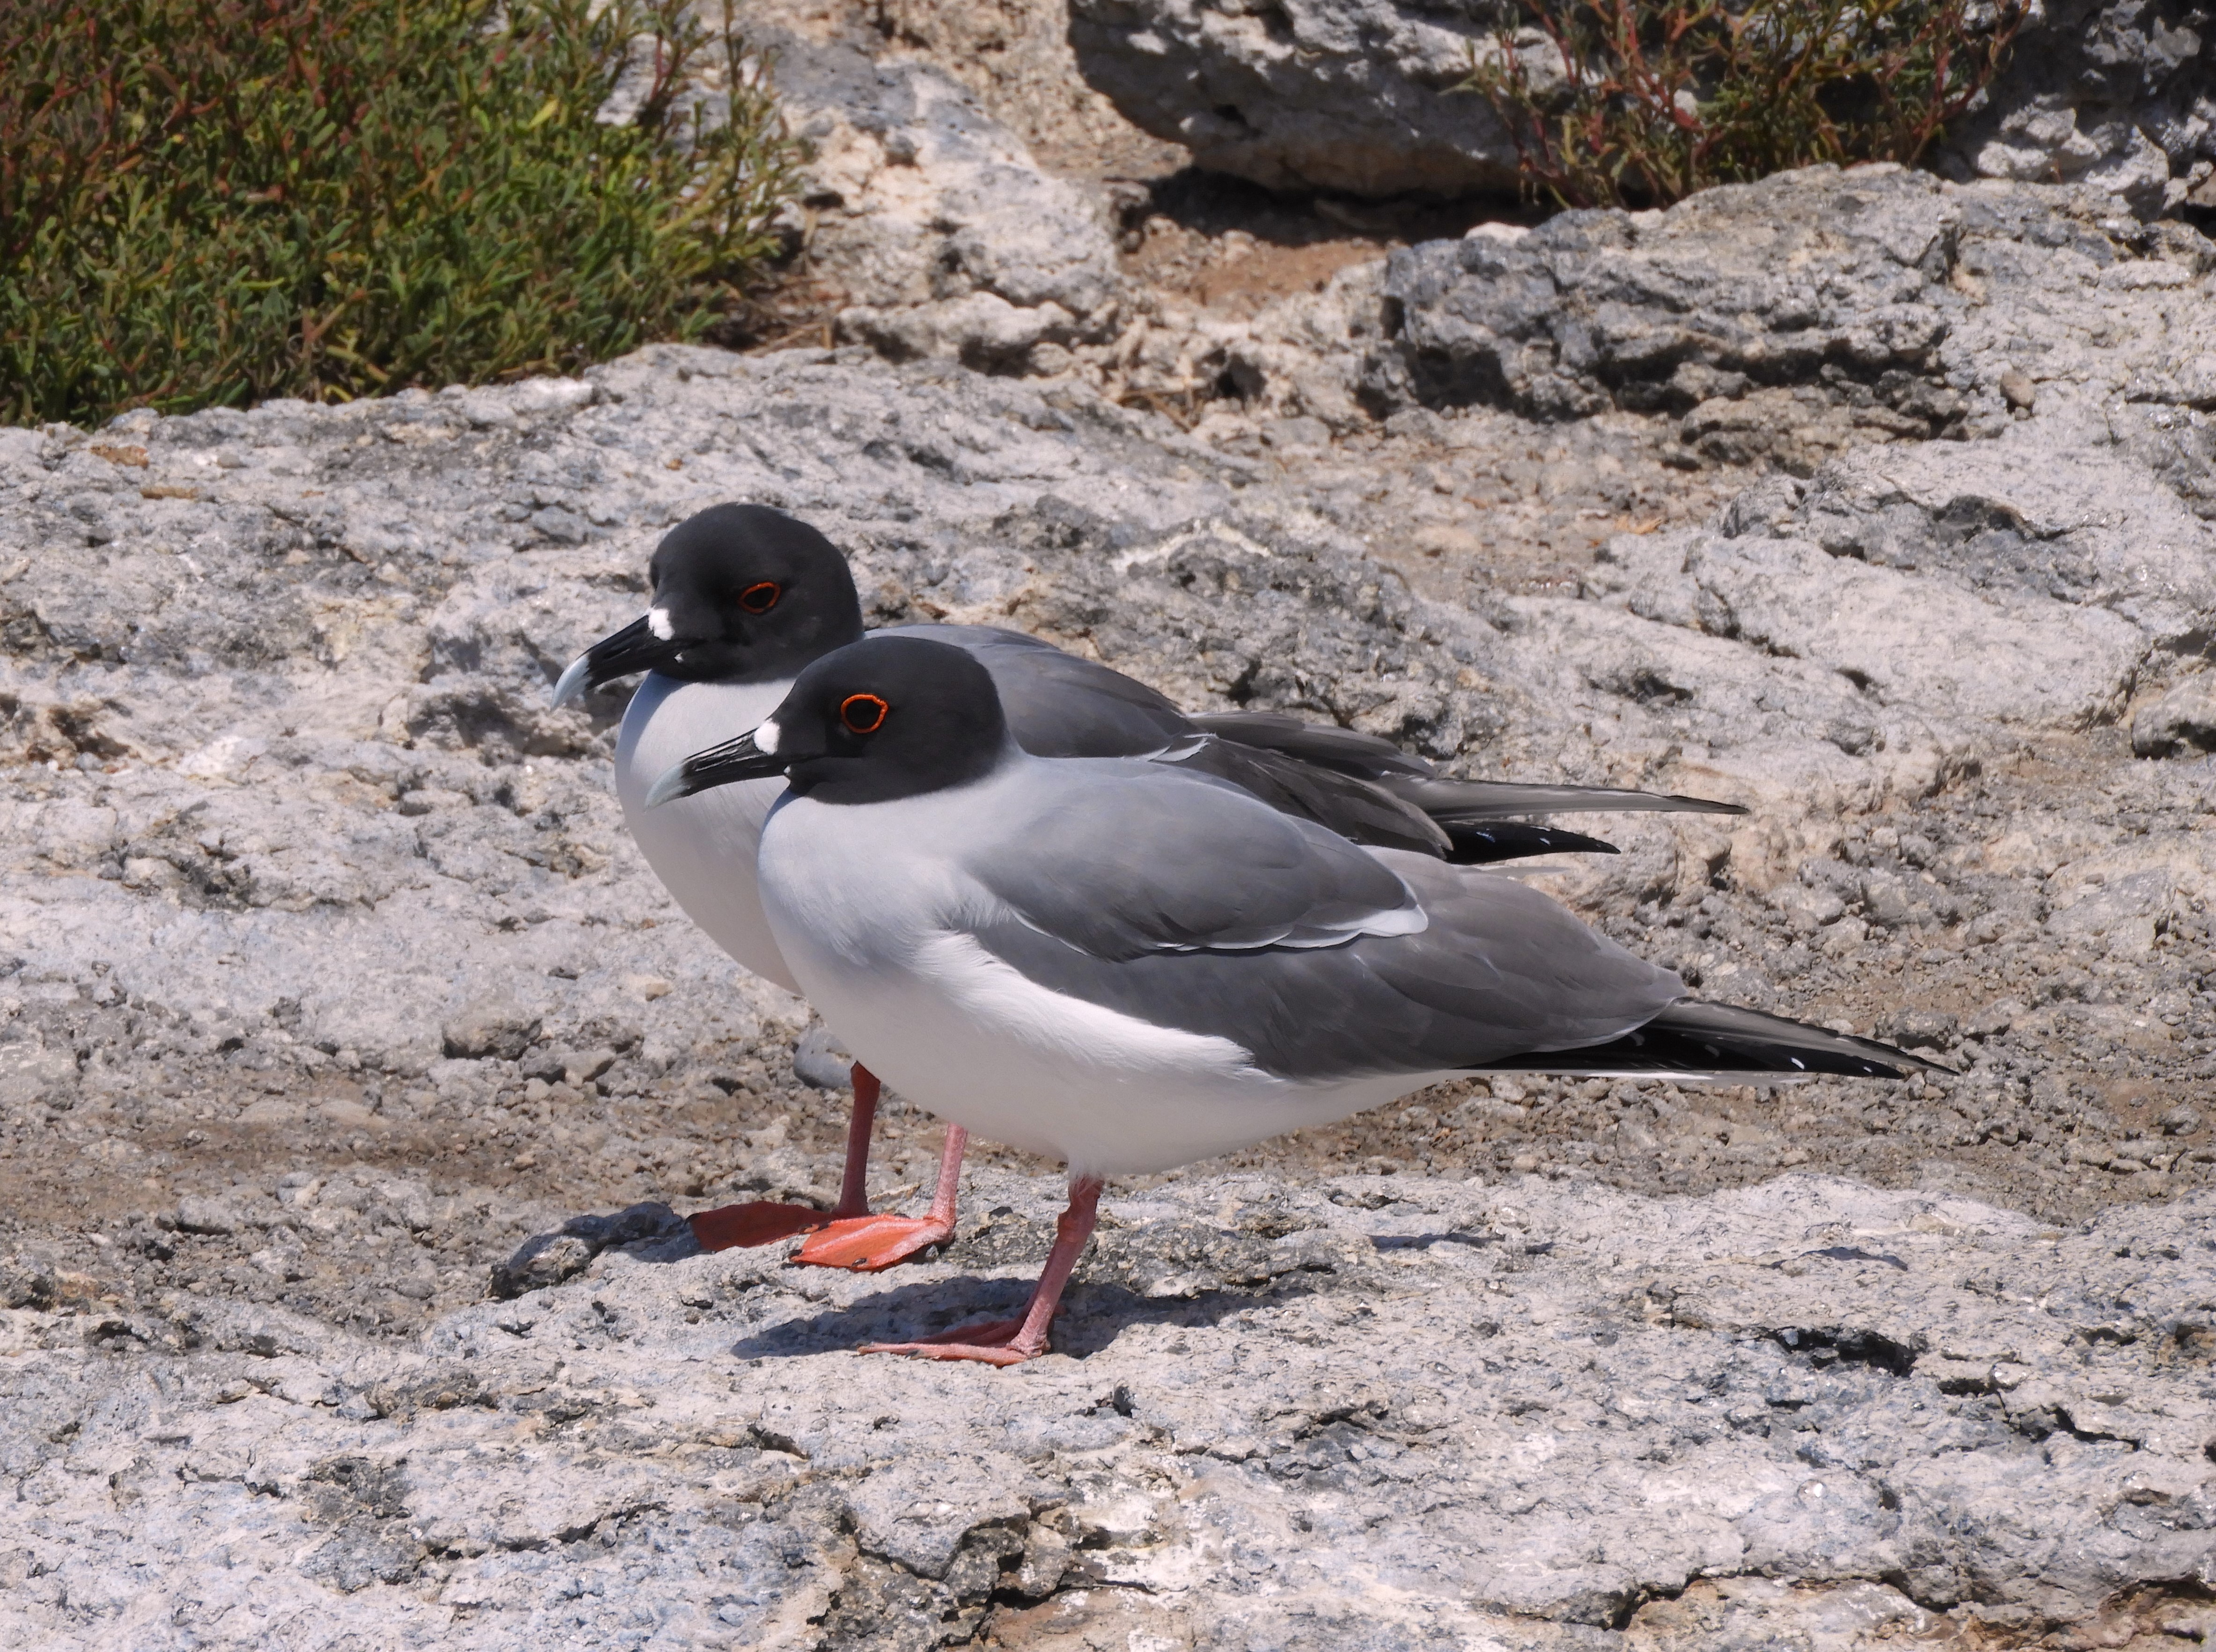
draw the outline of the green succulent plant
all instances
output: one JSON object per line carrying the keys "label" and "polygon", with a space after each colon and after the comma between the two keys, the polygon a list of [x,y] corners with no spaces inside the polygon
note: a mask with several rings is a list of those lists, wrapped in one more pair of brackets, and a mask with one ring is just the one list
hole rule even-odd
{"label": "green succulent plant", "polygon": [[791,191],[795,160],[760,69],[729,31],[705,28],[679,0],[52,0],[0,9],[0,419],[86,421],[141,405],[171,412],[282,395],[321,399],[574,368],[654,339],[698,336],[756,275],[777,246],[771,222]]}

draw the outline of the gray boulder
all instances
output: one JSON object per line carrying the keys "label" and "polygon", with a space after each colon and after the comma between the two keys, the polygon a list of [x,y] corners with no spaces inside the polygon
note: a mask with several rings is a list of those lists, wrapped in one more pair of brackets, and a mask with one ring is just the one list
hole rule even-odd
{"label": "gray boulder", "polygon": [[180,1202],[175,1218],[176,1227],[183,1232],[207,1235],[225,1235],[235,1232],[242,1224],[242,1218],[236,1210],[220,1199],[201,1196],[189,1196]]}
{"label": "gray boulder", "polygon": [[2216,749],[2216,686],[2205,673],[2188,678],[2139,712],[2132,722],[2132,743],[2134,751],[2142,756],[2162,757],[2185,752],[2206,752]]}
{"label": "gray boulder", "polygon": [[[1854,684],[1865,707],[1908,711],[1937,729],[2084,727],[2115,722],[2150,660],[2191,658],[2216,601],[2216,534],[2127,461],[2073,466],[2014,430],[1995,443],[1858,452],[1825,465],[1782,513],[1728,516],[1720,529],[1613,539],[1603,549],[1587,591],[1662,624],[1749,642],[1768,652],[1818,663]],[[2164,727],[2191,714],[2148,712]]]}
{"label": "gray boulder", "polygon": [[1482,97],[1450,90],[1469,73],[1471,48],[1491,39],[1495,9],[1480,0],[1439,5],[1400,3],[1400,0],[1290,0],[1269,6],[1214,5],[1204,0],[1072,0],[1070,36],[1080,73],[1129,120],[1151,134],[1185,145],[1198,165],[1282,190],[1325,189],[1370,197],[1419,193],[1448,196],[1514,188],[1517,158],[1507,133]]}
{"label": "gray boulder", "polygon": [[511,1002],[493,999],[477,1001],[445,1022],[440,1032],[444,1052],[447,1057],[476,1059],[487,1057],[513,1062],[520,1057],[539,1033],[541,1018]]}
{"label": "gray boulder", "polygon": [[[2177,295],[2206,290],[2216,246],[2183,225],[2139,225],[2111,198],[2080,190],[1988,183],[1961,187],[1895,167],[1813,168],[1703,193],[1664,213],[1567,212],[1525,233],[1489,225],[1458,242],[1430,242],[1390,256],[1380,286],[1388,342],[1372,354],[1363,391],[1374,408],[1487,404],[1548,420],[1583,418],[1607,410],[1680,413],[1688,463],[1773,461],[1805,472],[1829,453],[1875,441],[1992,435],[2029,415],[2092,421],[2142,445],[2192,498],[2208,498],[2207,436],[2194,412],[2210,392],[2216,329],[2205,305],[2177,303]],[[2114,423],[2096,409],[2114,398],[2132,404]]]}
{"label": "gray boulder", "polygon": [[2122,197],[2144,216],[2174,206],[2216,174],[2216,22],[2207,6],[2173,0],[2032,0],[2010,59],[1983,102],[1948,139],[1936,160],[1949,175],[2047,182],[2080,182]]}
{"label": "gray boulder", "polygon": [[[676,1194],[696,1162],[736,1174],[712,1141],[744,1097],[784,1096],[800,1007],[736,971],[674,912],[624,835],[604,767],[620,692],[555,712],[546,689],[575,650],[638,612],[643,559],[668,524],[715,500],[752,497],[807,515],[852,551],[873,621],[930,615],[1022,626],[1094,652],[1197,706],[1276,706],[1377,732],[1476,769],[1727,795],[1757,808],[1743,824],[1610,822],[1624,855],[1544,873],[1579,908],[1746,1002],[1828,1016],[1868,984],[1868,959],[1914,940],[1968,1016],[2010,996],[2038,1007],[1997,1030],[1954,1109],[1917,1115],[1918,1154],[2022,1104],[2049,1036],[2084,1062],[2197,1082],[2204,990],[2174,963],[2053,946],[2049,919],[2084,906],[2078,934],[2186,946],[2216,895],[2194,764],[2130,760],[2131,719],[2192,672],[2213,625],[2204,417],[2190,405],[2204,274],[2053,215],[2078,240],[1993,237],[1945,287],[1891,260],[1917,304],[1961,296],[1938,348],[1968,391],[2028,369],[2037,393],[1979,441],[1896,440],[1745,490],[1708,525],[1639,524],[1579,463],[1529,461],[1550,429],[1487,408],[1407,409],[1366,437],[1288,417],[1246,459],[1068,384],[1043,391],[928,361],[896,367],[860,349],[754,356],[656,348],[570,382],[53,430],[6,446],[5,533],[25,549],[0,583],[14,763],[0,890],[0,1106],[30,1150],[163,1168],[211,1136],[641,1168],[618,1203]],[[1539,585],[1487,563],[1465,495],[1586,489],[1597,556]],[[2039,1152],[2005,1165],[2009,1184],[2090,1198],[2056,1142],[2127,1139],[2124,1119],[2084,1125],[2066,1088],[2041,1100]],[[1835,1087],[1817,1107],[1830,1162],[1874,1175],[1910,1161]],[[803,1161],[760,1113],[747,1119],[746,1175],[806,1191],[836,1174]],[[2001,780],[2026,743],[2071,753],[2068,774],[2018,796]],[[1874,179],[1917,209],[2024,191]],[[1451,601],[1412,589],[1432,549],[1466,544]],[[699,1120],[662,1123],[647,1099],[702,1084],[714,1098]],[[1851,287],[1810,242],[1800,279],[1848,312]],[[1764,341],[1724,314],[1701,324],[1748,361]],[[1710,206],[1715,262],[1729,270],[1741,224]],[[2129,1174],[2197,1179],[2199,1161],[2174,1153]],[[828,1106],[814,1063],[793,1108]],[[1617,287],[1649,281],[1633,244]],[[1630,229],[1668,247],[1671,219]]]}
{"label": "gray boulder", "polygon": [[[2196,1634],[2209,1576],[2207,1087],[2216,1076],[2216,774],[2184,737],[2158,761],[2132,755],[2139,724],[2188,736],[2215,607],[2204,243],[2055,189],[1815,172],[1649,218],[1591,215],[1516,243],[1587,331],[1488,316],[1468,271],[1387,312],[1376,268],[1219,347],[1315,408],[1222,441],[1093,393],[849,348],[754,354],[656,347],[573,379],[0,436],[0,1130],[20,1190],[0,1216],[1,1578],[28,1643],[169,1645],[181,1611],[245,1644],[1293,1645],[1633,1649]],[[1744,820],[1609,819],[1623,854],[1519,869],[1708,995],[1909,1039],[1957,1069],[1906,1088],[1457,1083],[1216,1170],[1115,1192],[1049,1359],[1014,1374],[858,1360],[851,1344],[1015,1304],[1051,1232],[1057,1180],[978,1147],[950,1252],[887,1277],[788,1269],[778,1251],[699,1255],[678,1214],[750,1196],[832,1198],[846,1102],[796,1001],[743,975],[677,915],[626,839],[606,780],[619,688],[555,712],[546,690],[576,649],[639,612],[644,558],[673,521],[733,497],[791,509],[851,551],[869,618],[1011,624],[1106,659],[1196,706],[1279,708],[1386,735],[1467,770],[1725,794],[1754,807]],[[1591,418],[1422,397],[1407,340],[1418,330],[1594,398]],[[938,1134],[888,1097],[872,1191],[920,1199]],[[1871,385],[1847,372],[1897,311],[1923,330]],[[1540,565],[1524,524],[1552,497],[1579,535]],[[1961,398],[1943,422],[1903,410],[1917,388]],[[1733,419],[1749,459],[1699,443]],[[1400,395],[1380,426],[1351,398]]]}

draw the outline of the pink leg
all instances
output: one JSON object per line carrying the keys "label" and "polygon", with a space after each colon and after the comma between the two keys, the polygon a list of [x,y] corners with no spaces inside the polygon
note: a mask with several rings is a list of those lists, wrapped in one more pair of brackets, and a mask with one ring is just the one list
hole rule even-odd
{"label": "pink leg", "polygon": [[881,1271],[929,1247],[947,1242],[954,1236],[961,1168],[966,1150],[966,1131],[958,1125],[949,1125],[931,1207],[925,1217],[914,1218],[889,1214],[864,1215],[828,1224],[792,1257],[794,1263],[846,1268],[857,1271]]}
{"label": "pink leg", "polygon": [[899,1353],[927,1359],[980,1361],[1002,1366],[1019,1363],[1047,1352],[1050,1328],[1068,1280],[1094,1228],[1103,1180],[1096,1176],[1072,1177],[1068,1205],[1057,1222],[1056,1240],[1022,1319],[977,1322],[910,1343],[865,1345],[860,1352]]}
{"label": "pink leg", "polygon": [[697,1213],[687,1219],[698,1242],[706,1250],[760,1246],[822,1228],[838,1219],[867,1216],[868,1207],[866,1183],[868,1157],[881,1086],[876,1076],[858,1062],[851,1069],[854,1092],[840,1202],[828,1215],[813,1207],[766,1201],[754,1201]]}

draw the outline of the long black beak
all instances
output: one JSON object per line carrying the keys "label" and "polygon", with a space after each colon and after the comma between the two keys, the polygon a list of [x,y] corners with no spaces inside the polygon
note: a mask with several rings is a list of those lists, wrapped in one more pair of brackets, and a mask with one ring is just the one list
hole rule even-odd
{"label": "long black beak", "polygon": [[672,659],[685,646],[682,643],[655,635],[649,616],[643,616],[592,645],[567,668],[553,688],[552,704],[558,707],[583,693],[587,689],[627,675],[651,670]]}
{"label": "long black beak", "polygon": [[734,782],[773,777],[784,774],[789,759],[761,749],[756,743],[753,730],[733,740],[692,755],[663,774],[646,793],[645,803],[649,807]]}

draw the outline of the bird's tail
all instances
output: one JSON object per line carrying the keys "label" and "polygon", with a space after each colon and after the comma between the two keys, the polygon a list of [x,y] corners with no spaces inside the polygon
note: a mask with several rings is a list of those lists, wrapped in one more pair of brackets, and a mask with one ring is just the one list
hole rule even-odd
{"label": "bird's tail", "polygon": [[1573,812],[1669,812],[1743,816],[1749,813],[1745,806],[1703,798],[1617,788],[1491,780],[1459,780],[1412,777],[1383,777],[1379,783],[1439,822],[1476,821],[1524,815]]}
{"label": "bird's tail", "polygon": [[1530,1072],[1567,1076],[1633,1077],[1669,1075],[1689,1078],[1745,1079],[1757,1075],[1788,1078],[1825,1075],[1902,1080],[1918,1071],[1949,1073],[1951,1069],[1880,1042],[1744,1008],[1681,998],[1639,1028],[1604,1043],[1574,1049],[1522,1054],[1468,1069],[1475,1072]]}

